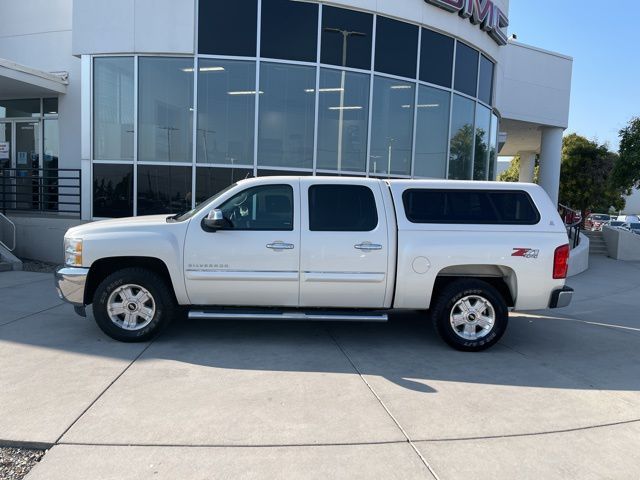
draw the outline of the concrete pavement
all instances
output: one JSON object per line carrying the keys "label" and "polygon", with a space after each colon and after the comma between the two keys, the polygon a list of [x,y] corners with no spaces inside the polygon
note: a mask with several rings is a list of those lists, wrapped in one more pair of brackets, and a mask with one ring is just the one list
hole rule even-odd
{"label": "concrete pavement", "polygon": [[0,273],[0,443],[54,445],[28,479],[223,478],[510,478],[636,478],[640,467],[640,320],[635,314],[635,300],[640,294],[640,266],[592,256],[592,268],[568,282],[578,290],[574,304],[568,309],[512,315],[508,332],[498,347],[480,354],[464,354],[445,347],[418,316],[404,315],[387,324],[325,324],[187,321],[174,323],[160,338],[148,344],[120,344],[105,337],[90,319],[82,319],[55,298],[50,276],[20,272]]}

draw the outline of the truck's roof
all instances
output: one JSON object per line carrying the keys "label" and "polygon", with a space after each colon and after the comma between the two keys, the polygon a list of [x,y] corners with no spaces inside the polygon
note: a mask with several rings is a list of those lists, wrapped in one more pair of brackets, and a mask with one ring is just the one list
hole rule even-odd
{"label": "truck's roof", "polygon": [[457,189],[490,190],[528,190],[532,188],[537,188],[535,184],[512,182],[482,181],[458,180],[432,179],[392,179],[384,181],[393,186],[398,186],[404,188],[415,188],[448,189],[452,188]]}
{"label": "truck's roof", "polygon": [[[396,179],[370,178],[367,179],[373,182],[384,182],[388,184],[392,187],[407,188],[452,189],[495,190],[522,190],[529,191],[539,189],[537,185],[529,183],[486,181],[455,180],[439,179]],[[308,179],[321,182],[334,181],[344,183],[355,180],[362,181],[364,177],[319,176],[318,176],[271,176],[267,177],[255,177],[249,178],[243,181],[253,181],[260,180],[260,183],[267,181],[278,181],[289,180],[296,178],[303,180]]]}

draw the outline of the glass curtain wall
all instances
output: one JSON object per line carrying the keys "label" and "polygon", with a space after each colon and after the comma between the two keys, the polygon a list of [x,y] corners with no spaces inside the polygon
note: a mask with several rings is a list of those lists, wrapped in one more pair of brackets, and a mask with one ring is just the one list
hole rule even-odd
{"label": "glass curtain wall", "polygon": [[93,111],[94,217],[103,217],[178,211],[195,205],[230,184],[248,176],[330,174],[409,178],[495,179],[498,118],[492,111],[495,65],[484,53],[454,38],[416,25],[366,12],[291,0],[239,0],[232,2],[199,1],[197,56],[130,55],[93,57]]}
{"label": "glass curtain wall", "polygon": [[372,175],[380,175],[387,176],[411,174],[411,156],[413,129],[414,91],[415,85],[411,83],[383,77],[376,76],[374,80],[371,133],[371,142],[369,172]]}
{"label": "glass curtain wall", "polygon": [[432,178],[446,178],[447,171],[448,131],[449,127],[450,105],[451,93],[424,85],[420,85],[417,108],[417,124],[415,146],[414,176]]}
{"label": "glass curtain wall", "polygon": [[[370,77],[364,74],[324,68],[320,73],[318,127],[317,169],[335,171],[366,172],[366,167]],[[310,89],[309,93],[313,93],[315,89]]]}

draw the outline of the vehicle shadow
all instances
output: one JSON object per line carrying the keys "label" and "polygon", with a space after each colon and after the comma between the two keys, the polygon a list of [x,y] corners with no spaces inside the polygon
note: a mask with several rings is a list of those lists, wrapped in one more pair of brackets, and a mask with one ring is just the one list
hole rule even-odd
{"label": "vehicle shadow", "polygon": [[437,392],[439,383],[444,382],[561,389],[640,391],[640,377],[636,368],[640,360],[640,332],[606,327],[540,315],[512,316],[507,332],[499,344],[486,352],[466,353],[453,350],[439,339],[423,314],[411,313],[393,314],[388,323],[305,322],[176,320],[144,350],[147,344],[126,344],[111,340],[98,329],[91,314],[85,319],[75,316],[70,306],[65,305],[0,328],[0,341],[41,347],[49,350],[131,361],[141,354],[140,361],[157,359],[219,369],[254,371],[360,374],[365,378],[381,377],[404,389],[425,394]]}
{"label": "vehicle shadow", "polygon": [[637,373],[637,365],[640,360],[640,334],[541,316],[511,317],[507,333],[498,345],[486,352],[470,353],[455,351],[441,341],[422,313],[393,314],[388,323],[363,323],[329,322],[324,323],[184,320],[174,322],[152,345],[145,356],[167,359],[215,368],[266,371],[322,372],[351,374],[358,373],[365,377],[378,376],[406,389],[423,393],[436,393],[438,382],[455,382],[530,387],[597,390],[602,389],[640,391],[640,377]]}

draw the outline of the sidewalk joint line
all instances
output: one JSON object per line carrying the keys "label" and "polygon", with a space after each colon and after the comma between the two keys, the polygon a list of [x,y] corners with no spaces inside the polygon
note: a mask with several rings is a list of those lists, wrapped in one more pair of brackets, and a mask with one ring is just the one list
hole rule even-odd
{"label": "sidewalk joint line", "polygon": [[19,318],[12,320],[6,323],[0,324],[0,327],[6,326],[27,318],[34,316],[59,307],[65,305],[65,304],[66,303],[62,302],[60,303],[55,305],[33,313],[28,314]]}
{"label": "sidewalk joint line", "polygon": [[183,444],[161,443],[120,443],[108,442],[100,443],[64,441],[57,443],[57,445],[77,446],[120,447],[147,447],[152,448],[156,447],[169,448],[292,448],[325,447],[357,446],[378,445],[403,445],[407,443],[405,440],[392,440],[390,441],[356,442],[319,443],[281,444]]}
{"label": "sidewalk joint line", "polygon": [[117,381],[125,374],[128,370],[148,349],[154,342],[158,337],[156,337],[149,342],[133,359],[97,396],[80,414],[63,432],[56,440],[54,444],[59,444],[61,439],[66,435],[69,431],[84,415],[88,410],[92,408],[95,404],[113,385]]}
{"label": "sidewalk joint line", "polygon": [[448,442],[467,441],[482,440],[503,439],[536,436],[552,435],[557,434],[570,433],[598,429],[633,424],[640,423],[640,418],[634,419],[616,422],[580,427],[549,431],[514,434],[470,437],[452,438],[440,438],[416,440],[419,443],[431,443]]}
{"label": "sidewalk joint line", "polygon": [[402,433],[406,439],[406,441],[411,447],[434,478],[436,480],[440,480],[440,478],[433,469],[426,459],[417,448],[405,430],[401,425],[369,383],[364,377],[362,373],[351,359],[346,350],[338,341],[327,327],[326,332],[347,359],[355,371],[386,412]]}

